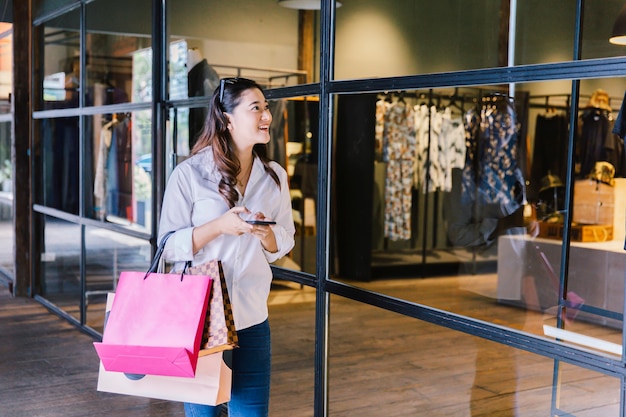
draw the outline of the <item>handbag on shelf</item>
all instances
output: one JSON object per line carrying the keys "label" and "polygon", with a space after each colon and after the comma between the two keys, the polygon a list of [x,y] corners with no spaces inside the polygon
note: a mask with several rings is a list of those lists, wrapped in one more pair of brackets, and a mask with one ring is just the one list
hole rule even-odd
{"label": "handbag on shelf", "polygon": [[156,273],[166,240],[172,233],[168,233],[161,242],[148,272],[124,271],[120,275],[114,299],[106,323],[101,342],[94,342],[94,346],[105,370],[135,374],[161,375],[185,377],[194,377],[196,369],[212,282],[211,277],[204,275],[188,275],[181,273]]}
{"label": "handbag on shelf", "polygon": [[[127,374],[122,372],[108,371],[100,361],[97,386],[97,391],[175,401],[212,405],[217,405],[230,401],[232,378],[231,352],[218,352],[198,358],[195,375],[191,378],[187,377]],[[107,300],[106,318],[116,294],[110,293]]]}
{"label": "handbag on shelf", "polygon": [[205,329],[199,355],[202,356],[226,350],[230,350],[238,346],[238,339],[230,300],[220,260],[213,260],[207,263],[187,268],[189,272],[195,275],[205,275],[212,278],[212,288],[210,294],[209,306],[206,317]]}

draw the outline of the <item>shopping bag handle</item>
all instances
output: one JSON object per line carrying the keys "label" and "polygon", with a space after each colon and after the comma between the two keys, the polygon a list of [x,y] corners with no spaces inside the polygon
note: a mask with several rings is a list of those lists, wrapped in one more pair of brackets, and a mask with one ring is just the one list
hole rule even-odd
{"label": "shopping bag handle", "polygon": [[158,269],[159,262],[165,247],[165,245],[168,239],[175,231],[168,231],[163,237],[156,251],[153,259],[151,264],[144,277],[145,280],[150,273],[156,273]]}

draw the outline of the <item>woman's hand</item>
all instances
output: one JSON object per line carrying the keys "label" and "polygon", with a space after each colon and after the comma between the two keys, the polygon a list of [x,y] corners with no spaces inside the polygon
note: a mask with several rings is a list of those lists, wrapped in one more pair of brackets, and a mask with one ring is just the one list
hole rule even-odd
{"label": "woman's hand", "polygon": [[233,207],[217,219],[218,224],[218,228],[222,234],[237,235],[241,235],[244,233],[248,233],[253,231],[253,226],[247,223],[241,218],[241,214],[248,214],[251,212],[245,207]]}
{"label": "woman's hand", "polygon": [[243,234],[252,232],[253,226],[245,222],[240,216],[242,214],[248,214],[251,212],[245,207],[234,207],[219,217],[215,219],[194,228],[192,233],[193,249],[194,254],[213,240],[223,234],[234,235],[238,236]]}
{"label": "woman's hand", "polygon": [[[251,233],[260,240],[263,247],[269,252],[276,252],[278,249],[274,233],[271,225],[262,225],[256,224],[252,225],[252,229]],[[255,220],[268,220],[262,212],[256,212],[253,218]]]}

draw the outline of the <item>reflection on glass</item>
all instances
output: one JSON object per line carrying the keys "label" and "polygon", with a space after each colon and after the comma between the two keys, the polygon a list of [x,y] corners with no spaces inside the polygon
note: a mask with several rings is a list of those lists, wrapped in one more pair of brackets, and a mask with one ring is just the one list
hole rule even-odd
{"label": "reflection on glass", "polygon": [[[370,288],[365,282],[375,278],[416,277],[416,291],[406,291],[405,286],[382,288],[390,295],[542,335],[554,336],[553,328],[575,332],[566,339],[577,346],[581,336],[592,336],[600,340],[583,346],[621,356],[621,337],[625,260],[623,255],[626,178],[623,133],[612,133],[620,114],[625,83],[620,78],[581,81],[574,166],[573,203],[570,256],[565,286],[561,284],[562,239],[567,206],[565,198],[570,140],[571,84],[559,81],[514,85],[514,97],[507,97],[510,91],[489,86],[346,95],[336,97],[332,231],[337,244],[333,249],[334,275]],[[437,294],[440,284],[446,288]]]}
{"label": "reflection on glass", "polygon": [[41,256],[41,295],[55,304],[68,313],[80,320],[80,300],[82,296],[80,284],[81,273],[80,269],[81,239],[80,226],[66,221],[46,216],[44,222],[44,241]]}
{"label": "reflection on glass", "polygon": [[585,3],[584,8],[582,55],[582,59],[589,59],[620,56],[624,56],[624,46],[611,44],[609,41],[614,24],[624,3],[618,0],[610,0],[601,3],[595,2]]}
{"label": "reflection on glass", "polygon": [[36,110],[76,107],[79,105],[80,61],[79,10],[74,10],[46,22],[42,30],[45,40],[41,58],[42,66],[42,74],[35,73],[43,79],[36,80],[34,84],[44,87],[41,95],[42,103],[36,103]]}
{"label": "reflection on glass", "polygon": [[39,133],[42,141],[41,152],[41,161],[38,165],[36,186],[40,187],[37,192],[37,203],[73,214],[78,214],[79,204],[79,117],[67,117],[65,118],[46,119],[39,121]]}
{"label": "reflection on glass", "polygon": [[92,227],[86,227],[86,290],[85,297],[87,308],[87,316],[86,321],[87,325],[101,332],[104,318],[104,309],[106,305],[106,297],[109,292],[114,292],[121,272],[126,271],[147,271],[151,260],[151,247],[149,242],[111,231]]}
{"label": "reflection on glass", "polygon": [[[297,415],[312,415],[314,404],[314,379],[315,371],[314,356],[315,318],[315,290],[309,287],[295,288],[274,282],[269,297],[269,315],[272,325],[272,365],[271,384],[272,388],[269,415],[274,416]],[[293,401],[294,395],[293,387],[297,387],[297,401]]]}
{"label": "reflection on glass", "polygon": [[60,7],[68,5],[75,2],[75,0],[33,0],[33,14],[35,18],[39,18],[46,14],[51,12]]}
{"label": "reflection on glass", "polygon": [[[170,80],[170,94],[173,99],[192,97],[205,97],[214,91],[218,78],[238,76],[253,79],[265,87],[276,87],[306,82],[306,76],[313,76],[313,68],[298,68],[299,54],[307,54],[306,60],[312,63],[314,58],[314,34],[313,19],[307,20],[310,35],[300,42],[311,45],[303,51],[298,41],[299,25],[304,24],[299,19],[299,11],[278,6],[277,2],[239,2],[235,4],[216,1],[181,0],[167,5],[167,16],[170,38],[170,75],[177,75]],[[233,32],[231,28],[245,22],[246,30]]]}
{"label": "reflection on glass", "polygon": [[[611,417],[621,416],[619,402],[619,396],[620,388],[618,380],[589,370],[564,363],[559,363],[559,373],[558,396],[555,405],[560,413],[552,413],[552,415],[571,415],[575,416],[592,415]],[[582,392],[590,392],[594,395],[581,395]]]}
{"label": "reflection on glass", "polygon": [[[457,3],[400,1],[388,3],[365,0],[356,0],[337,9],[336,50],[336,77],[340,79],[399,76],[504,66],[572,61],[575,40],[576,0],[548,1],[533,0],[513,3],[518,7],[511,9],[509,2],[474,1]],[[624,3],[618,0],[585,3],[582,55],[584,59],[623,56],[623,47],[608,43],[614,21]],[[509,26],[516,30],[511,42],[509,38]]]}
{"label": "reflection on glass", "polygon": [[[576,0],[555,1],[525,0],[515,3],[518,7],[510,13],[514,13],[515,29],[515,43],[508,46],[514,49],[514,60],[513,64],[518,65],[547,63],[573,60],[573,52],[576,17]],[[586,35],[587,30],[594,31],[600,29],[595,25],[586,25],[583,31]],[[543,30],[550,27],[549,31]]]}
{"label": "reflection on glass", "polygon": [[501,12],[501,3],[485,0],[478,0],[470,2],[417,2],[409,0],[386,2],[367,0],[355,0],[338,9],[336,13],[337,19],[335,57],[335,75],[337,79],[398,76],[434,72],[493,67],[506,65],[506,60],[502,63],[502,42],[508,38],[508,32],[501,32],[503,25],[501,19],[507,19],[508,13]]}
{"label": "reflection on glass", "polygon": [[280,163],[287,171],[290,178],[290,190],[292,199],[294,222],[296,226],[295,246],[290,257],[279,261],[280,266],[315,274],[316,256],[316,232],[317,182],[317,169],[318,165],[317,154],[319,101],[318,97],[301,97],[284,100],[274,100],[270,102],[273,119],[271,129],[271,141],[268,147],[270,158]]}
{"label": "reflection on glass", "polygon": [[[385,415],[524,416],[558,415],[551,411],[554,403],[572,415],[587,415],[617,416],[619,408],[619,378],[610,377],[569,365],[561,365],[561,379],[555,381],[553,374],[554,362],[550,359],[502,345],[489,340],[463,334],[339,297],[332,296],[330,310],[342,320],[331,320],[329,342],[329,369],[330,415],[377,415],[375,411],[384,403]],[[402,281],[388,281],[375,284],[377,290],[402,287],[406,290],[417,293],[421,288],[413,290],[413,284],[404,285]],[[443,282],[430,295],[435,297],[452,288]],[[593,392],[593,399],[579,393],[582,386]],[[513,323],[515,318],[502,314],[502,320]],[[498,308],[493,304],[480,309]]]}
{"label": "reflection on glass", "polygon": [[93,187],[93,199],[86,205],[88,212],[91,208],[90,217],[104,221],[150,230],[151,226],[152,174],[151,111],[141,111],[141,112],[93,115],[93,177],[84,176]]}
{"label": "reflection on glass", "polygon": [[[151,1],[139,0],[132,1],[132,6],[125,0],[114,0],[112,1],[95,1],[86,5],[87,38],[86,39],[88,55],[87,71],[88,105],[104,105],[131,102],[148,102],[152,100],[151,87],[152,74],[151,49]],[[100,16],[108,16],[104,21]]]}

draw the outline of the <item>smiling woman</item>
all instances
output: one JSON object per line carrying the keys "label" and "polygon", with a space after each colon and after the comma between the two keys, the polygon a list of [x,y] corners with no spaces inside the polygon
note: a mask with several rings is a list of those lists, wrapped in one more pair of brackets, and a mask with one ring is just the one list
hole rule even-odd
{"label": "smiling woman", "polygon": [[[204,128],[194,146],[190,157],[178,165],[172,173],[165,191],[159,228],[159,241],[168,231],[175,231],[174,236],[166,242],[163,258],[177,263],[174,268],[181,268],[188,262],[198,265],[220,258],[233,308],[235,323],[239,339],[239,348],[233,351],[233,386],[229,410],[234,415],[267,416],[269,404],[270,363],[271,353],[267,302],[273,274],[268,264],[288,254],[293,249],[295,230],[292,213],[287,173],[283,167],[266,157],[266,146],[270,139],[269,130],[272,119],[268,103],[260,86],[254,81],[243,78],[222,79],[212,96]],[[185,404],[186,415],[212,416],[215,410],[212,406]]]}

